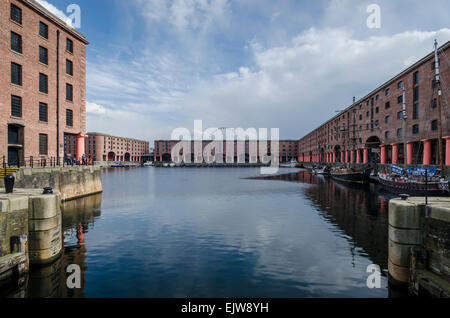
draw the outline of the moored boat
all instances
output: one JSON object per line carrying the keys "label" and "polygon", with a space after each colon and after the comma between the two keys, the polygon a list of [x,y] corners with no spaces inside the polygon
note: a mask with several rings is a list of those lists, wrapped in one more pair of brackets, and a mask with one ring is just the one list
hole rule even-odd
{"label": "moored boat", "polygon": [[331,174],[332,178],[338,181],[353,183],[364,184],[369,182],[369,179],[371,170],[366,168],[361,169],[353,168],[338,168],[333,170],[332,169]]}

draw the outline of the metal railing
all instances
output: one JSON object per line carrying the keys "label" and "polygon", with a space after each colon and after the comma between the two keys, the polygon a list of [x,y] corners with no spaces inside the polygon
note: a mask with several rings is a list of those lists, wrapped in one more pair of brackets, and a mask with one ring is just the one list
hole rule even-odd
{"label": "metal railing", "polygon": [[25,158],[17,160],[6,160],[6,156],[3,156],[2,161],[2,165],[3,169],[12,168],[20,168],[24,167],[31,168],[61,167],[69,166],[88,165],[93,165],[93,161],[90,159],[86,159],[85,163],[72,159],[65,158],[47,157],[40,156],[36,158],[32,156]]}

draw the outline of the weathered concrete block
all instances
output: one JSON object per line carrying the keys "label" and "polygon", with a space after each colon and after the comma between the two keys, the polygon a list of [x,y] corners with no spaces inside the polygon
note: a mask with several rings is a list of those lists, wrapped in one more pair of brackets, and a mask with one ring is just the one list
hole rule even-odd
{"label": "weathered concrete block", "polygon": [[423,240],[422,236],[422,232],[423,231],[419,230],[399,229],[392,226],[389,226],[389,239],[394,242],[399,243],[406,244],[410,244],[414,245],[421,244]]}
{"label": "weathered concrete block", "polygon": [[31,197],[29,201],[29,219],[45,219],[52,218],[60,214],[60,198],[59,194],[55,194],[51,195],[43,195]]}
{"label": "weathered concrete block", "polygon": [[394,264],[388,259],[389,282],[395,285],[403,286],[404,287],[408,286],[409,278],[409,268],[400,266]]}
{"label": "weathered concrete block", "polygon": [[398,199],[392,199],[389,203],[389,225],[397,228],[410,229],[423,229],[423,217],[425,214],[425,206],[414,202],[409,201],[405,201]]}
{"label": "weathered concrete block", "polygon": [[29,231],[29,250],[32,251],[48,249],[53,248],[59,244],[62,238],[60,224],[54,228],[49,230],[41,231]]}
{"label": "weathered concrete block", "polygon": [[393,242],[390,239],[388,249],[389,260],[394,264],[398,266],[400,266],[409,267],[410,257],[410,253],[411,247],[417,246],[414,244],[401,244]]}
{"label": "weathered concrete block", "polygon": [[57,216],[45,219],[30,219],[29,222],[29,231],[32,232],[41,231],[45,231],[53,229],[57,227],[61,226],[61,218],[62,220],[61,214],[57,215]]}

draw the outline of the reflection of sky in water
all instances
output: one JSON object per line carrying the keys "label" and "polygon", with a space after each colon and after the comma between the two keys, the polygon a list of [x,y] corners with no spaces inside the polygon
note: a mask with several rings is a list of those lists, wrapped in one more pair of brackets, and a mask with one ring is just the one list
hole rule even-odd
{"label": "reflection of sky in water", "polygon": [[[387,297],[386,278],[382,278],[382,289],[376,290],[366,288],[367,269],[373,258],[335,223],[325,219],[319,205],[306,198],[313,191],[323,191],[322,186],[273,180],[248,180],[243,178],[258,175],[258,169],[163,169],[148,168],[144,169],[109,171],[103,175],[104,190],[100,216],[90,223],[85,234],[86,253],[84,259],[86,283],[84,293],[87,297],[307,297]],[[66,243],[76,244],[76,232],[67,228]]]}

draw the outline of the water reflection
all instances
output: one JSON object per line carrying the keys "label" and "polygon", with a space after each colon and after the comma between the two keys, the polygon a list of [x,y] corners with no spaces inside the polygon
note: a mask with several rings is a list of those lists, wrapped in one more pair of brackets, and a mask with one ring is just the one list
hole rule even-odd
{"label": "water reflection", "polygon": [[[259,169],[152,169],[112,169],[105,171],[103,176],[104,194],[65,203],[63,209],[64,256],[52,265],[32,271],[27,279],[26,296],[33,297],[388,297],[387,278],[383,277],[383,289],[371,290],[366,287],[367,265],[374,263],[387,270],[387,206],[389,198],[381,196],[375,187],[352,188],[304,171],[286,174],[268,178],[259,177]],[[66,289],[66,266],[77,263],[82,269],[82,289]]]}

